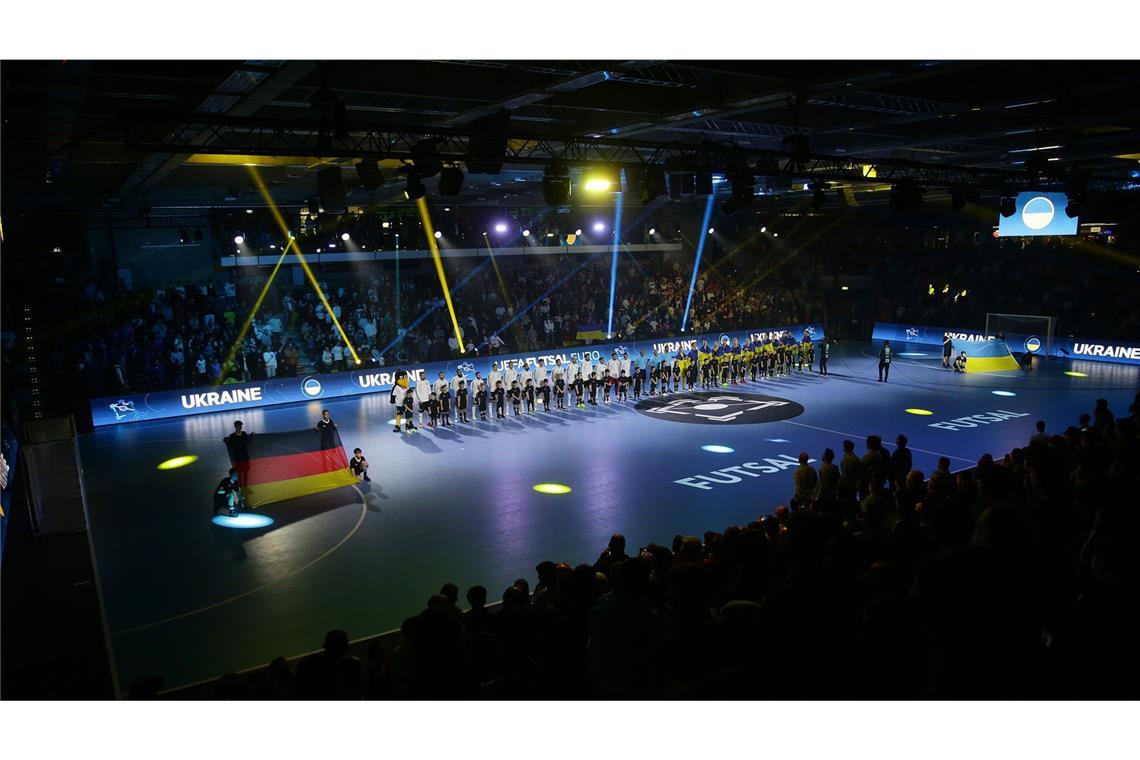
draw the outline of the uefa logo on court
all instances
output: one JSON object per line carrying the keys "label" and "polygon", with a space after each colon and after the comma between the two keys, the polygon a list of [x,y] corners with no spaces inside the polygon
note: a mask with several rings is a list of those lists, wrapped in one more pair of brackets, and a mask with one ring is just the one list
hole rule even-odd
{"label": "uefa logo on court", "polygon": [[730,425],[765,423],[785,420],[801,415],[805,410],[803,406],[791,400],[758,394],[725,392],[695,392],[664,397],[653,397],[641,401],[634,407],[638,412],[652,418],[693,424]]}
{"label": "uefa logo on court", "polygon": [[314,377],[307,377],[302,384],[302,390],[305,395],[311,398],[319,397],[322,393],[322,386],[319,380]]}
{"label": "uefa logo on court", "polygon": [[1042,344],[1038,336],[1031,336],[1025,339],[1024,346],[1025,350],[1030,353],[1035,353],[1040,350]]}
{"label": "uefa logo on court", "polygon": [[1052,222],[1055,215],[1055,205],[1049,198],[1042,196],[1035,196],[1027,201],[1023,207],[1021,217],[1026,227],[1032,230],[1044,229]]}

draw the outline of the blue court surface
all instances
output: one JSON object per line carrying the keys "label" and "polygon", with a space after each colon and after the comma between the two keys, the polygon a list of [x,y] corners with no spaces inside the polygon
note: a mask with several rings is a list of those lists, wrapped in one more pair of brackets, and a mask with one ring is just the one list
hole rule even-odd
{"label": "blue court surface", "polygon": [[[241,412],[246,431],[281,431],[316,425],[322,406],[330,409],[347,450],[360,446],[371,463],[372,483],[267,506],[256,513],[272,519],[270,525],[225,525],[212,522],[211,490],[230,467],[222,438],[232,430],[233,413],[106,428],[81,438],[81,455],[98,571],[121,688],[141,676],[162,674],[168,689],[317,648],[328,628],[344,628],[353,639],[396,628],[446,582],[487,585],[492,597],[543,560],[592,562],[614,531],[625,533],[631,548],[753,520],[790,499],[795,456],[805,450],[814,458],[851,437],[862,455],[865,435],[876,433],[891,445],[899,432],[908,435],[916,467],[929,473],[940,455],[950,456],[954,470],[971,466],[983,452],[1001,453],[1026,442],[1038,418],[1058,433],[1103,396],[1117,414],[1125,412],[1140,382],[1140,368],[1096,362],[1042,361],[1032,373],[955,374],[941,368],[938,350],[909,352],[897,358],[887,384],[877,382],[875,346],[838,343],[826,378],[806,373],[660,400],[635,411],[633,401],[395,435],[387,394]],[[177,456],[182,467],[157,468]]]}

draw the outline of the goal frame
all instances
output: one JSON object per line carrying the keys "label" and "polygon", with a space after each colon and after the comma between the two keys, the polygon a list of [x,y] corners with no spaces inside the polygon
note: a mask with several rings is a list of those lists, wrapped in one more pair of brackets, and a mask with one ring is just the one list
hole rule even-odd
{"label": "goal frame", "polygon": [[[1052,357],[1054,349],[1054,337],[1056,330],[1057,317],[1045,315],[1037,315],[1002,313],[986,313],[985,334],[991,336],[1002,330],[999,324],[1002,319],[1014,321],[1041,321],[1044,326],[1044,333],[1036,331],[1042,342],[1041,348],[1034,352],[1029,352],[1038,355]],[[1018,346],[1018,353],[1028,351],[1024,346]],[[1010,347],[1012,353],[1015,347]]]}

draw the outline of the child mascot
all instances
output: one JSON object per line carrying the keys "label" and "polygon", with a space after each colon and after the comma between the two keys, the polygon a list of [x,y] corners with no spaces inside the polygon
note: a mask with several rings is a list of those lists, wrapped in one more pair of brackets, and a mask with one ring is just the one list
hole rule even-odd
{"label": "child mascot", "polygon": [[395,425],[393,432],[399,433],[402,418],[405,425],[405,430],[409,432],[417,429],[410,413],[404,420],[405,400],[409,392],[409,375],[407,371],[401,368],[396,371],[395,380],[389,401],[395,406]]}

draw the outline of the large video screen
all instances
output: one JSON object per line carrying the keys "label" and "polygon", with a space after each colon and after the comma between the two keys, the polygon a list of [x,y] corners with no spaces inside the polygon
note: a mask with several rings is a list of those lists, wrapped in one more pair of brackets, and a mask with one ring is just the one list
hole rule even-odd
{"label": "large video screen", "polygon": [[998,237],[1030,236],[1050,236],[1075,235],[1078,231],[1078,217],[1070,218],[1066,213],[1068,198],[1064,192],[1021,192],[1016,197],[1015,213],[1009,217],[999,215]]}

